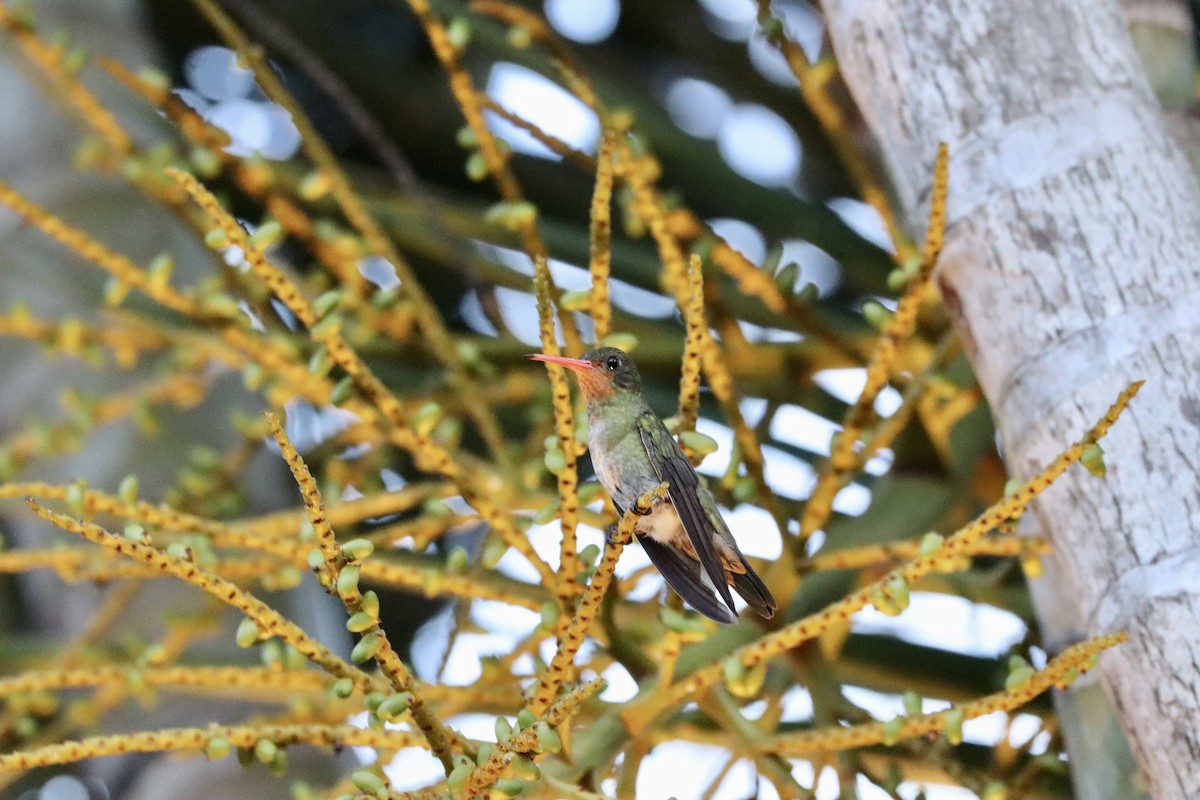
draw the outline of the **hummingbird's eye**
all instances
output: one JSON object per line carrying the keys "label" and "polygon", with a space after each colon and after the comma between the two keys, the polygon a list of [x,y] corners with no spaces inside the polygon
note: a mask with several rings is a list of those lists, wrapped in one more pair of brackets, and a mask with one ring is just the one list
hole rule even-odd
{"label": "hummingbird's eye", "polygon": [[605,363],[607,368],[610,370],[616,370],[620,365],[620,361],[618,357],[614,355],[607,358]]}

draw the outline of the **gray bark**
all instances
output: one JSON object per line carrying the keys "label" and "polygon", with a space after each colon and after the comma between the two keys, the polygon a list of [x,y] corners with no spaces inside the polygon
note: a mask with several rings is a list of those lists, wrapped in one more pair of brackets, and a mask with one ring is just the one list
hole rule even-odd
{"label": "gray bark", "polygon": [[1104,443],[1109,471],[1106,481],[1074,468],[1034,506],[1038,521],[1055,544],[1058,584],[1082,635],[1127,628],[1132,640],[1101,658],[1101,676],[1155,799],[1200,798],[1200,334],[1200,187],[1166,128],[1114,3],[1093,0],[826,0],[830,34],[843,73],[885,156],[897,194],[915,222],[921,218],[938,141],[950,143],[949,236],[936,279],[997,418],[1007,462],[1014,475],[1030,476],[1089,425],[1129,381],[1144,378],[1148,384]]}

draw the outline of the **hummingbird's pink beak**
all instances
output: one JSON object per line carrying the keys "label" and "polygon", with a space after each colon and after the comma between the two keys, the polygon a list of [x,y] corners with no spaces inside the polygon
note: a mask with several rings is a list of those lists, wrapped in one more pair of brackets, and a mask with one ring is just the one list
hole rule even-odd
{"label": "hummingbird's pink beak", "polygon": [[540,353],[527,356],[532,360],[556,364],[572,370],[578,372],[585,370],[590,370],[594,368],[592,362],[582,359],[577,359]]}

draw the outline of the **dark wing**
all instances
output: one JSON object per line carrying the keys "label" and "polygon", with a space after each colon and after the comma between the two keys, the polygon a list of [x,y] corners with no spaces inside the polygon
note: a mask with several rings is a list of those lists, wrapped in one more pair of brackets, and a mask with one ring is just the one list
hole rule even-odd
{"label": "dark wing", "polygon": [[734,615],[719,602],[709,586],[704,584],[700,571],[700,563],[674,548],[660,543],[647,536],[639,536],[638,539],[644,550],[669,586],[684,600],[698,612],[718,622],[729,624],[735,621]]}
{"label": "dark wing", "polygon": [[644,411],[638,416],[637,427],[658,480],[668,482],[668,495],[699,559],[700,564],[710,577],[717,592],[729,608],[736,614],[724,568],[714,549],[712,537],[719,534],[701,503],[699,492],[706,491],[700,484],[698,475],[674,438],[653,411]]}

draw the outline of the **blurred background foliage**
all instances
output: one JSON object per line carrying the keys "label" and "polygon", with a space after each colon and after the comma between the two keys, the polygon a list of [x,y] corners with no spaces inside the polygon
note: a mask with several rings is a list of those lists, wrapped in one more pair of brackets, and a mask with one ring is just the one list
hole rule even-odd
{"label": "blurred background foliage", "polygon": [[[840,495],[823,530],[804,542],[793,535],[835,430],[858,394],[880,321],[913,264],[911,242],[894,243],[845,161],[849,149],[881,186],[883,173],[828,60],[818,10],[799,0],[774,3],[774,15],[812,61],[823,93],[846,117],[838,131],[822,127],[752,3],[729,0],[638,2],[554,0],[522,6],[549,18],[606,107],[631,119],[634,148],[658,159],[661,188],[687,247],[704,258],[708,317],[724,352],[741,412],[762,446],[769,498],[757,490],[719,402],[703,394],[700,429],[721,445],[702,467],[746,551],[773,561],[793,547],[795,575],[780,579],[784,622],[820,610],[894,566],[888,556],[862,569],[818,568],[807,556],[952,532],[1003,494],[1005,478],[990,420],[948,324],[934,303],[926,303],[875,407],[883,421],[901,410],[912,420]],[[540,348],[531,264],[518,234],[497,223],[498,193],[479,165],[446,77],[416,16],[397,0],[247,0],[226,6],[313,122],[445,321],[468,379],[455,378],[420,335],[368,321],[347,336],[369,366],[411,411],[436,402],[445,415],[436,436],[502,475],[520,523],[555,501],[554,477],[543,467],[544,439],[554,431],[546,373],[523,356]],[[196,171],[234,214],[252,227],[264,221],[264,205],[234,173],[263,164],[286,195],[305,198],[325,237],[349,246],[385,314],[404,305],[405,288],[386,263],[371,257],[331,201],[304,196],[311,168],[294,127],[194,7],[171,0],[102,4],[24,3],[43,36],[111,54],[131,70],[156,65],[185,102],[228,133],[238,162],[216,164],[171,123],[93,64],[79,73],[132,132],[135,154],[113,160],[57,90],[25,62],[10,35],[4,43],[5,181],[142,265],[170,251],[177,286],[212,284],[243,300],[242,311],[302,361],[313,355],[285,310],[202,241],[196,216],[149,201],[137,191],[170,163]],[[36,344],[4,341],[3,464],[6,480],[74,481],[112,493],[126,474],[137,474],[142,498],[215,519],[239,520],[297,506],[294,481],[266,440],[258,413],[288,400],[283,377],[196,358],[177,340],[122,364],[70,344],[70,324],[204,331],[135,295],[115,310],[103,275],[5,213],[0,238],[4,296],[54,325]],[[781,731],[902,714],[901,692],[956,702],[1003,689],[1011,655],[1038,644],[1022,568],[1037,574],[1037,558],[978,557],[963,571],[924,579],[909,617],[862,616],[852,628],[798,648],[775,679],[776,702],[794,684],[811,700],[804,711],[782,713]],[[577,153],[560,158],[489,116],[512,150],[511,167],[536,216],[560,290],[588,288],[589,218],[600,125],[564,91],[552,49],[478,5],[435,0],[433,10],[463,41],[463,66],[493,101],[569,144]],[[0,577],[0,672],[11,673],[47,662],[64,641],[76,641],[75,659],[136,663],[164,635],[163,611],[196,627],[177,655],[182,663],[254,663],[233,645],[234,618],[164,583],[63,582],[47,572],[15,570]],[[402,549],[376,555],[412,570],[441,570],[455,547],[466,551],[479,581],[538,582],[499,547],[451,489],[417,467],[409,453],[361,433],[337,408],[299,395],[287,402],[288,430],[332,503],[409,487],[423,499],[396,517],[363,520],[337,532],[343,538],[460,514],[430,537],[398,538]],[[1065,797],[1071,792],[1049,703],[1040,699],[955,748],[928,739],[843,753],[815,764],[843,797],[899,796],[898,775],[984,791],[1002,779],[1017,797]],[[661,257],[627,186],[615,192],[612,255],[614,329],[633,341],[650,402],[664,417],[675,413],[685,329],[674,299],[663,291]],[[524,639],[449,590],[409,593],[381,584],[383,622],[398,650],[426,681],[437,677],[456,638],[492,634],[459,657],[502,656]],[[0,714],[0,752],[63,735],[244,719],[245,701],[166,697],[102,705],[105,723],[57,704]],[[95,797],[286,797],[286,781],[200,763],[182,769],[145,756],[98,762],[84,771]],[[344,656],[354,642],[341,628],[340,608],[308,583],[266,596]],[[312,298],[335,285],[313,251],[289,239],[274,251]],[[14,505],[4,510],[9,544],[45,550],[51,533]],[[627,634],[636,651],[655,635],[659,596],[644,584]],[[745,622],[681,658],[681,673],[754,636],[755,622]],[[729,265],[746,260],[787,300],[781,308],[743,290]],[[159,403],[138,394],[147,386],[185,373],[201,383],[196,395]],[[505,444],[498,453],[467,413],[464,386],[493,410]],[[134,397],[127,412],[99,421],[83,410],[126,391]],[[288,773],[328,785],[342,772],[315,758]],[[552,524],[529,529],[538,551],[557,559],[557,535]],[[613,662],[635,680],[654,682],[645,659],[625,654]],[[721,715],[707,708],[680,711],[679,724],[708,730]],[[0,791],[34,798],[48,775],[34,772]],[[754,783],[715,781],[719,797],[748,796]],[[594,504],[580,542],[601,543]],[[4,315],[4,333],[20,338],[17,311]],[[515,704],[471,711],[514,714]],[[574,313],[586,340],[592,321]]]}

